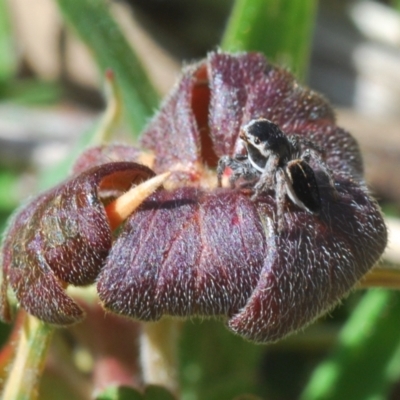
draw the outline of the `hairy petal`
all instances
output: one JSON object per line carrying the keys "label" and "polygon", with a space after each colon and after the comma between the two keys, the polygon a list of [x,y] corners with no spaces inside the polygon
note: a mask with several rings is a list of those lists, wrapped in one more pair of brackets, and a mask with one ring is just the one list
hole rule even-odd
{"label": "hairy petal", "polygon": [[199,67],[195,65],[184,70],[182,78],[171,94],[165,101],[160,110],[149,124],[143,137],[141,144],[146,148],[155,152],[156,158],[154,168],[157,173],[179,168],[186,171],[190,171],[199,160],[200,156],[200,135],[196,120],[196,117],[192,109],[192,99],[194,87],[196,83],[196,73]]}
{"label": "hairy petal", "polygon": [[98,280],[98,290],[100,298],[106,308],[114,312],[145,320],[157,320],[164,314],[180,316],[203,315],[230,315],[244,305],[246,300],[255,286],[265,253],[264,228],[253,204],[247,197],[232,191],[221,190],[211,193],[191,188],[183,188],[170,192],[159,192],[144,203],[139,211],[130,217],[112,249],[106,265]]}
{"label": "hairy petal", "polygon": [[[213,140],[215,153],[220,157],[227,154],[232,154],[242,123],[244,107],[247,101],[248,94],[246,89],[244,71],[241,61],[247,58],[246,55],[240,56],[233,58],[228,54],[218,53],[213,53],[207,63],[208,69],[208,76],[211,94],[210,109],[210,133]],[[254,61],[261,63],[262,67],[265,67],[265,59],[258,55]],[[263,68],[259,69],[263,77]]]}
{"label": "hairy petal", "polygon": [[313,216],[304,212],[291,212],[285,214],[287,229],[283,234],[271,236],[268,256],[265,259],[258,284],[244,308],[228,322],[229,327],[235,332],[251,340],[261,342],[274,341],[306,325],[335,305],[371,267],[376,263],[386,246],[387,236],[386,228],[376,204],[371,200],[365,187],[361,187],[344,174],[336,174],[335,178],[337,185],[337,198],[333,199],[329,189],[321,189],[322,194],[323,208],[320,216]]}
{"label": "hairy petal", "polygon": [[112,162],[119,162],[124,161],[135,162],[139,162],[142,152],[137,148],[131,146],[120,144],[113,144],[101,145],[89,148],[82,152],[75,162],[72,169],[72,174],[80,173],[92,167]]}
{"label": "hairy petal", "polygon": [[30,313],[47,322],[55,324],[70,324],[83,318],[83,313],[77,304],[65,294],[63,289],[66,284],[83,285],[92,284],[98,274],[111,247],[111,232],[105,210],[99,196],[100,190],[126,190],[133,184],[144,180],[154,175],[151,170],[138,164],[125,162],[105,164],[88,170],[77,176],[40,195],[24,207],[14,217],[5,236],[2,251],[3,280],[1,294],[1,315],[4,320],[9,318],[8,302],[6,295],[8,284],[11,286],[21,306]]}

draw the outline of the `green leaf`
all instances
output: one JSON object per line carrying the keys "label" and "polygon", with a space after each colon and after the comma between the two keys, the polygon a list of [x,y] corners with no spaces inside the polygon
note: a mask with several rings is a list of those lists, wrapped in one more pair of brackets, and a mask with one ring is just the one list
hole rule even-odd
{"label": "green leaf", "polygon": [[368,292],[359,303],[341,332],[338,345],[331,357],[322,362],[316,369],[302,395],[301,400],[334,399],[350,399],[354,400],[377,399],[386,399],[390,387],[400,376],[400,300],[399,293],[376,289]]}
{"label": "green leaf", "polygon": [[139,134],[158,105],[158,97],[138,59],[115,21],[111,16],[107,6],[107,2],[103,0],[56,0],[64,17],[73,27],[92,52],[103,74],[106,69],[111,69],[115,74],[123,99],[127,119],[134,133]]}
{"label": "green leaf", "polygon": [[287,67],[300,79],[304,79],[308,64],[313,30],[317,5],[317,0],[236,0],[222,42],[222,49],[229,51],[261,51],[273,61]]}
{"label": "green leaf", "polygon": [[145,400],[142,394],[136,390],[130,387],[122,386],[112,386],[104,390],[101,394],[96,397],[96,400]]}
{"label": "green leaf", "polygon": [[17,62],[16,61],[16,55],[13,44],[11,25],[9,16],[9,12],[7,4],[7,0],[0,0],[0,84],[3,84],[9,80],[14,76],[16,69]]}

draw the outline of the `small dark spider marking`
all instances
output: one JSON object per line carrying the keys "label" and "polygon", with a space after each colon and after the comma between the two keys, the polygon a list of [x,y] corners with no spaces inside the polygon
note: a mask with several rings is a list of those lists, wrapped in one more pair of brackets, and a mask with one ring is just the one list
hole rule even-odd
{"label": "small dark spider marking", "polygon": [[269,190],[275,190],[277,209],[278,230],[282,232],[284,222],[283,215],[286,195],[298,207],[312,214],[318,214],[321,209],[321,201],[319,190],[314,171],[309,164],[310,159],[329,177],[330,186],[334,189],[334,183],[329,169],[323,160],[324,151],[312,142],[298,135],[286,136],[277,125],[266,119],[260,118],[251,121],[242,127],[240,137],[244,143],[247,151],[246,155],[236,154],[232,157],[224,156],[220,158],[217,169],[218,185],[222,185],[222,175],[227,167],[231,168],[232,173],[229,179],[230,184],[233,189],[237,180],[241,178],[252,183],[254,187],[253,201],[262,193]]}

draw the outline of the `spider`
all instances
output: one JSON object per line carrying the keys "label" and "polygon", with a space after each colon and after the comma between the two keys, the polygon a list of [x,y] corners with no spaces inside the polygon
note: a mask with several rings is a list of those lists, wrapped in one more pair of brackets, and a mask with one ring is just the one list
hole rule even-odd
{"label": "spider", "polygon": [[254,184],[254,193],[251,200],[256,199],[261,193],[270,190],[275,190],[277,209],[278,230],[282,232],[284,222],[283,215],[286,195],[298,207],[312,214],[317,215],[321,209],[321,201],[319,190],[314,171],[308,163],[312,159],[327,176],[331,187],[334,188],[334,183],[329,169],[323,160],[324,151],[312,142],[298,135],[286,136],[277,125],[266,119],[261,118],[252,120],[241,128],[240,137],[243,141],[247,151],[247,155],[237,154],[233,157],[225,156],[220,158],[217,169],[218,187],[222,185],[222,178],[225,168],[229,167],[232,171],[229,181],[232,188],[236,187],[236,181],[241,178]]}

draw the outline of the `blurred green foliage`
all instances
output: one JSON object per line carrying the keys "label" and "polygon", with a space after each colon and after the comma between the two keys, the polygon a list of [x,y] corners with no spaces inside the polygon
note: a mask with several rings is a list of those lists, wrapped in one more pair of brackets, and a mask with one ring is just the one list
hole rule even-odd
{"label": "blurred green foliage", "polygon": [[231,51],[260,51],[268,56],[270,60],[286,67],[294,73],[300,80],[304,80],[307,72],[311,47],[311,42],[317,7],[317,0],[237,0],[232,11],[226,31],[221,45],[224,50]]}
{"label": "blurred green foliage", "polygon": [[229,400],[242,393],[250,393],[261,395],[260,382],[261,376],[257,376],[257,371],[261,363],[265,346],[258,346],[246,341],[239,337],[234,335],[226,329],[221,321],[206,320],[202,321],[188,321],[183,328],[180,356],[181,366],[182,400],[199,400],[203,399],[214,400]]}

